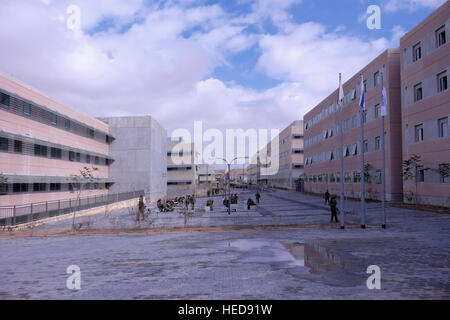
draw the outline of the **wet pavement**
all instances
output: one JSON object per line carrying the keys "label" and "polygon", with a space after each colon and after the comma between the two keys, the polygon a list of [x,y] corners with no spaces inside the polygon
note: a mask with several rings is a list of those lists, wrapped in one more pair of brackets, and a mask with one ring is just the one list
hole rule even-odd
{"label": "wet pavement", "polygon": [[[221,232],[112,236],[87,236],[8,238],[0,239],[0,299],[264,299],[450,299],[450,215],[392,208],[388,208],[388,230],[377,227],[381,222],[380,203],[370,203],[368,207],[368,222],[374,227],[362,230],[358,228],[341,230],[337,227],[333,229],[296,230]],[[276,225],[316,225],[329,222],[329,211],[320,198],[288,192],[277,191],[263,194],[261,205],[249,212],[243,207],[229,217],[222,205],[216,204],[213,213],[197,211],[188,217],[178,212],[166,214],[150,213],[147,225],[141,224],[140,228],[153,228],[157,226]],[[132,213],[125,211],[91,217],[90,228],[136,228]],[[81,270],[81,290],[73,291],[66,288],[66,270],[69,265],[78,265]],[[381,290],[369,290],[366,285],[367,269],[371,265],[378,265],[381,270]],[[359,203],[346,203],[347,223],[359,225]],[[71,224],[70,220],[45,226],[40,228],[69,228]],[[203,199],[196,202],[201,209]]]}

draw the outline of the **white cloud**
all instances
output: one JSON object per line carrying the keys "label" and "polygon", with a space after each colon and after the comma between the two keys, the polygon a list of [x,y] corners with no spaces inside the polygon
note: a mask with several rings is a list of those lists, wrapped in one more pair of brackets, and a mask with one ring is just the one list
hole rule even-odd
{"label": "white cloud", "polygon": [[[261,0],[255,3],[252,14],[231,16],[218,5],[196,5],[189,0],[168,2],[163,6],[142,7],[142,1],[98,1],[78,0],[36,2],[21,0],[3,0],[0,15],[0,42],[6,45],[0,51],[0,69],[81,110],[95,116],[151,114],[170,132],[174,129],[184,127],[191,129],[194,120],[205,120],[205,127],[224,128],[282,128],[301,116],[337,87],[337,73],[342,71],[345,77],[349,77],[388,46],[392,40],[381,38],[375,41],[367,42],[345,35],[342,27],[329,33],[325,26],[316,23],[292,24],[287,10],[298,0],[269,1]],[[215,68],[228,63],[229,56],[258,44],[262,54],[258,61],[258,68],[270,76],[282,80],[281,84],[271,89],[258,91],[210,77]],[[114,28],[91,35],[84,33],[77,36],[65,26],[66,6],[73,3],[80,6],[84,30],[91,30],[107,18],[118,22]],[[245,28],[265,18],[269,18],[280,25],[280,34],[266,35],[245,32]],[[125,32],[118,33],[117,28],[137,18],[141,19]]]}
{"label": "white cloud", "polygon": [[265,72],[273,77],[284,80],[299,82],[306,92],[310,92],[315,96],[323,98],[337,87],[338,72],[342,72],[344,79],[350,77],[388,47],[390,43],[389,39],[382,38],[372,41],[366,42],[353,37],[334,32],[327,32],[325,26],[315,23],[306,23],[296,26],[287,34],[268,35],[262,38],[260,44],[263,52],[258,62],[258,67]]}
{"label": "white cloud", "polygon": [[384,8],[388,12],[394,12],[403,10],[414,11],[418,10],[423,7],[430,8],[437,8],[448,0],[388,0]]}

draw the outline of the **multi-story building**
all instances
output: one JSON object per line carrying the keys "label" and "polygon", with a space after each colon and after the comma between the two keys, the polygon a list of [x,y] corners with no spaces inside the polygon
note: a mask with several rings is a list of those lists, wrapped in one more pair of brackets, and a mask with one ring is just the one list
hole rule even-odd
{"label": "multi-story building", "polygon": [[[22,82],[4,73],[0,73],[0,180],[0,206],[7,206],[74,198],[74,191],[83,190],[90,196],[106,194],[113,181],[109,177],[109,166],[113,160],[109,155],[110,143],[115,139],[110,135],[108,125],[101,121],[83,113],[52,98]],[[80,175],[80,171],[85,167],[95,167],[95,183],[89,183],[74,182],[73,175]]]}
{"label": "multi-story building", "polygon": [[[267,184],[274,187],[292,189],[296,189],[296,183],[303,174],[304,160],[303,123],[301,120],[296,120],[287,127],[276,137],[252,157],[250,164],[247,168],[248,174],[248,181],[253,184]],[[272,150],[273,144],[278,144],[278,155],[275,155],[276,151]],[[278,161],[275,165],[274,157],[278,156]]]}
{"label": "multi-story building", "polygon": [[244,168],[236,168],[230,170],[230,181],[235,182],[233,183],[243,184],[247,183],[247,170]]}
{"label": "multi-story building", "polygon": [[[382,122],[381,112],[382,88],[382,81],[386,89],[388,106],[385,121],[386,161],[386,200],[402,200],[402,149],[400,73],[400,49],[388,49],[342,85],[345,93],[343,111],[344,176],[340,177],[339,109],[337,102],[338,90],[334,92],[305,115],[304,119],[305,135],[305,192],[324,193],[327,189],[333,194],[339,194],[340,186],[340,178],[344,179],[344,188],[346,196],[358,198],[361,194],[361,151],[365,154],[366,197],[374,199],[381,199],[381,182],[382,154],[381,150]],[[363,75],[365,91],[364,136],[363,144],[360,143],[361,139],[361,109],[359,105],[360,89],[360,75]]]}
{"label": "multi-story building", "polygon": [[198,155],[194,143],[185,142],[180,138],[169,138],[167,146],[167,196],[170,197],[183,196],[187,194],[195,193],[198,187]]}
{"label": "multi-story building", "polygon": [[296,181],[298,181],[303,173],[304,163],[304,150],[303,121],[299,120],[296,120],[287,127],[280,133],[278,138],[279,142],[279,168],[276,174],[268,176],[268,181],[272,186],[290,189],[295,189],[296,185]]}
{"label": "multi-story building", "polygon": [[119,193],[140,190],[144,190],[147,201],[156,201],[161,198],[165,198],[167,193],[167,135],[166,131],[155,119],[150,116],[137,116],[133,117],[120,117],[100,118],[103,122],[107,123],[110,129],[110,133],[117,138],[110,146],[110,154],[115,160],[110,166],[109,175],[116,183],[110,188],[111,192]]}
{"label": "multi-story building", "polygon": [[216,182],[216,176],[215,169],[213,166],[206,164],[199,164],[198,167],[198,173],[197,171],[198,179],[198,183],[199,185],[212,184]]}
{"label": "multi-story building", "polygon": [[450,46],[449,42],[450,26],[450,2],[447,2],[400,39],[401,64],[402,112],[403,148],[403,161],[411,160],[414,156],[418,156],[418,165],[411,164],[412,173],[409,177],[405,176],[403,187],[406,201],[445,206],[450,207],[450,179],[448,174],[450,159],[450,138],[448,126],[450,113],[450,90],[448,90],[448,76],[450,72]]}

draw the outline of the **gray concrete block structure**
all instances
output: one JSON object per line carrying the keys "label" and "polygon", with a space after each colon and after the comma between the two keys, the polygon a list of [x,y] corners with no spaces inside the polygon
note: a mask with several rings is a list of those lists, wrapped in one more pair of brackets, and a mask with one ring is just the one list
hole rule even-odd
{"label": "gray concrete block structure", "polygon": [[116,140],[111,143],[111,154],[114,154],[115,161],[110,165],[110,177],[114,180],[114,184],[109,191],[113,192],[122,192],[136,190],[145,190],[146,199],[153,202],[167,196],[167,134],[165,129],[154,119],[150,116],[131,116],[129,117],[119,117],[99,118],[106,123],[107,123]]}

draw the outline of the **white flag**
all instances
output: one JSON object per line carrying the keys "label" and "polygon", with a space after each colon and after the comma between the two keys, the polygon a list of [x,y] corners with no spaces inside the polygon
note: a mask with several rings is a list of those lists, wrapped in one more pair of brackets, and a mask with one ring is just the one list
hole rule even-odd
{"label": "white flag", "polygon": [[381,112],[381,116],[387,116],[387,95],[385,87],[383,87],[382,92]]}
{"label": "white flag", "polygon": [[337,102],[338,106],[343,106],[344,98],[344,93],[341,78],[341,74],[339,74],[339,90]]}

